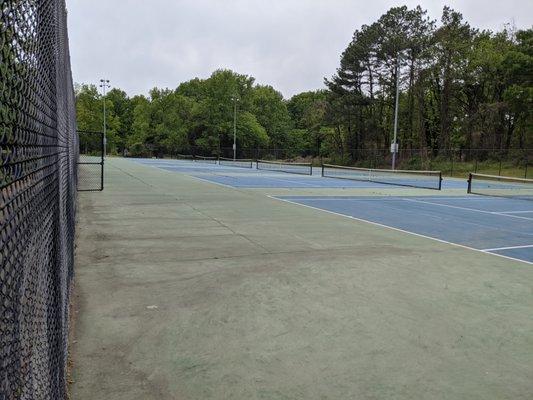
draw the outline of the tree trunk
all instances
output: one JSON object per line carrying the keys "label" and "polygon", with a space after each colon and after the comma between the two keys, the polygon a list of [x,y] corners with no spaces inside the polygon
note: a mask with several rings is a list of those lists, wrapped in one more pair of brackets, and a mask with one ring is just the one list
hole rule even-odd
{"label": "tree trunk", "polygon": [[410,149],[412,149],[413,132],[414,104],[413,87],[415,76],[415,59],[411,57],[410,72],[409,76],[408,99],[407,127],[406,130],[406,141]]}
{"label": "tree trunk", "polygon": [[418,145],[420,149],[420,155],[422,162],[422,166],[425,170],[428,166],[428,158],[427,147],[428,143],[427,136],[426,112],[425,107],[426,107],[425,100],[425,91],[424,82],[426,73],[423,71],[421,71],[418,78],[414,88],[415,90],[417,110],[418,139]]}
{"label": "tree trunk", "polygon": [[451,73],[449,55],[446,58],[443,75],[443,82],[441,95],[440,114],[441,124],[440,128],[439,145],[439,151],[442,151],[448,148],[450,143],[450,104],[452,87],[451,86]]}

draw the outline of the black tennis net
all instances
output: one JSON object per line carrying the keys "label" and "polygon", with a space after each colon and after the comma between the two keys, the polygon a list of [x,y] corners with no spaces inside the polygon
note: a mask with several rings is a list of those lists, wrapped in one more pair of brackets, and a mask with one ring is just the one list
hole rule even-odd
{"label": "black tennis net", "polygon": [[219,164],[221,165],[237,167],[246,168],[253,168],[253,162],[255,162],[251,159],[236,159],[220,157],[219,160]]}
{"label": "black tennis net", "polygon": [[177,154],[177,159],[180,160],[186,160],[193,161],[194,157],[193,155],[187,155],[181,154]]}
{"label": "black tennis net", "polygon": [[308,175],[312,175],[312,163],[298,163],[277,161],[257,160],[256,164],[257,170],[265,170],[298,174]]}
{"label": "black tennis net", "polygon": [[67,15],[64,0],[14,0],[0,2],[0,93],[0,191],[0,399],[65,399],[70,288],[73,274],[76,202],[78,139],[76,132],[75,103],[69,56],[67,28]]}
{"label": "black tennis net", "polygon": [[199,156],[195,155],[194,157],[194,161],[200,162],[213,164],[217,164],[218,158],[219,157],[213,157]]}
{"label": "black tennis net", "polygon": [[362,181],[366,181],[370,182],[402,186],[439,190],[441,190],[442,182],[442,175],[440,171],[399,170],[377,169],[373,169],[354,167],[341,166],[328,164],[322,164],[322,177]]}
{"label": "black tennis net", "polygon": [[470,173],[468,181],[468,193],[482,195],[513,198],[527,200],[533,200],[533,179],[528,179],[498,176],[473,173]]}

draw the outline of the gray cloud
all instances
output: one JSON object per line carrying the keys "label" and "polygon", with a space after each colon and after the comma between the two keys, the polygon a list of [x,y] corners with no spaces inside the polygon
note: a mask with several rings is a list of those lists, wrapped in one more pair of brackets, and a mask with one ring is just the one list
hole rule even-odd
{"label": "gray cloud", "polygon": [[[196,77],[207,77],[216,68],[229,68],[237,72],[254,76],[258,83],[270,84],[288,97],[299,92],[323,87],[323,78],[334,74],[339,62],[340,55],[350,40],[354,30],[364,24],[372,23],[391,7],[400,4],[389,0],[358,1],[338,0],[248,0],[68,0],[71,58],[75,82],[96,83],[100,77],[107,77],[112,83],[131,94],[146,93],[154,86],[174,88],[181,82]],[[533,3],[529,0],[509,0],[505,2],[485,0],[427,1],[405,1],[401,3],[413,8],[418,4],[429,11],[432,18],[438,19],[443,6],[447,4],[458,11],[475,27],[498,30],[506,23],[513,22],[519,28],[530,28],[533,14]]]}

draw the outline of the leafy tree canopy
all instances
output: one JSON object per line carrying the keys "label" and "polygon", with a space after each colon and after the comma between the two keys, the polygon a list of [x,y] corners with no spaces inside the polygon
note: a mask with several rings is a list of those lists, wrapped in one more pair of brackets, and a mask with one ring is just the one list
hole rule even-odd
{"label": "leafy tree canopy", "polygon": [[516,32],[508,27],[500,32],[482,31],[471,26],[460,13],[444,6],[440,21],[432,20],[422,8],[392,7],[373,23],[355,28],[351,41],[342,53],[336,74],[325,80],[325,89],[300,93],[287,100],[273,86],[256,84],[253,77],[224,69],[216,70],[207,79],[195,78],[179,84],[175,89],[153,88],[147,96],[130,96],[118,88],[111,89],[103,100],[95,85],[76,85],[78,129],[97,131],[103,128],[102,111],[104,100],[107,111],[108,150],[118,152],[128,149],[132,155],[197,152],[225,155],[232,154],[234,123],[236,127],[237,147],[241,156],[251,156],[250,150],[265,147],[284,150],[285,156],[312,155],[351,157],[353,162],[361,151],[388,148],[392,138],[396,84],[399,79],[399,142],[402,149],[418,149],[437,155],[453,148],[487,148],[500,150],[533,147],[533,29]]}

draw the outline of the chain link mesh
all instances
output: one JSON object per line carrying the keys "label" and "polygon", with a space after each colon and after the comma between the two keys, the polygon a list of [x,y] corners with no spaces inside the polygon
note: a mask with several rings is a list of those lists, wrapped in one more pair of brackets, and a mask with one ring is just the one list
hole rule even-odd
{"label": "chain link mesh", "polygon": [[78,191],[102,191],[104,188],[104,136],[103,132],[78,131],[79,147],[78,176]]}
{"label": "chain link mesh", "polygon": [[69,301],[70,282],[72,278],[76,203],[76,165],[78,146],[76,131],[74,96],[70,66],[65,5],[64,0],[0,0],[0,179],[1,187],[0,242],[0,399],[65,399]]}

